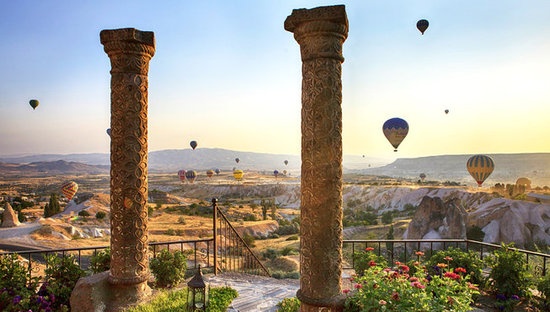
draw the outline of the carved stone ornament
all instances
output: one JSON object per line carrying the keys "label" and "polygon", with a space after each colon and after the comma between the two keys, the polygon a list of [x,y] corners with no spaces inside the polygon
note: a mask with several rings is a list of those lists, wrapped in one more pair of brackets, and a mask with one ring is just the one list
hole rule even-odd
{"label": "carved stone ornament", "polygon": [[348,32],[348,22],[344,5],[334,6],[294,10],[285,22],[285,29],[292,32],[301,49],[302,67],[302,139],[301,156],[302,160],[301,177],[301,232],[300,263],[301,267],[300,288],[297,295],[301,302],[301,311],[343,311],[343,298],[341,288],[342,254],[342,114],[341,106],[342,100],[341,64],[344,59],[342,55],[342,47]]}

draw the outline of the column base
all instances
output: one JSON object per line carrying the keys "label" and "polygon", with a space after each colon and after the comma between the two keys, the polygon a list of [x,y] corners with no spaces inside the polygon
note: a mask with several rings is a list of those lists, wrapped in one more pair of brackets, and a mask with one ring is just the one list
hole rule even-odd
{"label": "column base", "polygon": [[109,282],[109,271],[104,272],[79,279],[71,295],[70,301],[71,307],[71,311],[76,312],[87,312],[91,311],[98,312],[119,312],[124,311],[129,307],[144,301],[150,296],[152,292],[146,281],[141,283],[126,285],[114,285]]}
{"label": "column base", "polygon": [[316,299],[307,297],[303,293],[300,288],[297,292],[297,297],[301,303],[300,308],[300,312],[343,312],[344,310],[345,297],[343,295],[335,297],[329,298]]}

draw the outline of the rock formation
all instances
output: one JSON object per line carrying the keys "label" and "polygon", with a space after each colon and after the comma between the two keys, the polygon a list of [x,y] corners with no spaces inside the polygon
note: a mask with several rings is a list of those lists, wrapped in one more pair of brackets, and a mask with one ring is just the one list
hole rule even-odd
{"label": "rock formation", "polygon": [[440,197],[434,197],[424,196],[421,201],[413,218],[404,234],[404,239],[453,239],[466,238],[466,228],[468,216],[466,211],[460,204],[460,199],[451,199],[444,202]]}
{"label": "rock formation", "polygon": [[17,214],[13,209],[11,205],[7,202],[6,202],[3,214],[1,227],[5,228],[8,227],[16,227],[16,226],[20,225]]}

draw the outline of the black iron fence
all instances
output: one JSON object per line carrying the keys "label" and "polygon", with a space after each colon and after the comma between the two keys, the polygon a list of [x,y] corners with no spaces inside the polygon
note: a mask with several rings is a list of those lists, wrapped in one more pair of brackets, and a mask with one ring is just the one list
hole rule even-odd
{"label": "black iron fence", "polygon": [[[416,258],[415,251],[423,251],[427,256],[431,256],[435,251],[442,250],[452,247],[467,251],[473,251],[479,254],[480,260],[491,254],[496,249],[502,248],[503,246],[466,239],[441,239],[425,240],[419,239],[417,240],[343,240],[344,269],[352,269],[354,264],[353,254],[364,250],[369,247],[380,256],[385,257],[391,264],[396,261],[405,262]],[[533,274],[540,276],[545,276],[548,272],[548,266],[550,263],[550,254],[541,253],[517,248],[509,248],[525,255],[527,263]]]}

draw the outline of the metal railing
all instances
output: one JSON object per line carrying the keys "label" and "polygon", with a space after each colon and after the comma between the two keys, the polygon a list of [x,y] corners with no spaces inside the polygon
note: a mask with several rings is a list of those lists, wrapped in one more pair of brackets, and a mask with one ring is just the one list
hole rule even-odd
{"label": "metal railing", "polygon": [[[378,255],[386,257],[391,264],[397,261],[406,262],[415,258],[414,252],[421,251],[430,256],[436,251],[441,250],[445,250],[450,247],[454,247],[466,251],[473,251],[477,253],[482,260],[495,250],[503,246],[494,244],[465,239],[438,239],[428,240],[418,239],[416,240],[413,239],[409,240],[343,240],[344,269],[352,269],[354,266],[353,254],[360,251],[364,251],[367,247],[372,247]],[[550,263],[550,254],[541,253],[517,248],[509,248],[525,255],[527,263],[533,274],[539,276],[545,276],[548,272],[548,266]]]}

